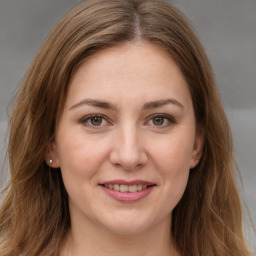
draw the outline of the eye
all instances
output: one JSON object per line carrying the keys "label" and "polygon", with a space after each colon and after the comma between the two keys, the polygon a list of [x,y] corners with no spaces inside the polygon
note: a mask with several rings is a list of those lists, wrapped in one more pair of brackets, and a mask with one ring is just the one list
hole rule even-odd
{"label": "eye", "polygon": [[157,117],[153,117],[152,121],[154,125],[155,125],[159,126],[160,124],[160,126],[164,124],[165,120],[165,118],[161,116],[155,116]]}
{"label": "eye", "polygon": [[148,124],[153,126],[160,127],[167,127],[175,123],[174,117],[173,119],[171,116],[164,114],[157,114],[150,117],[152,118],[148,121]]}
{"label": "eye", "polygon": [[86,116],[80,120],[80,122],[87,126],[95,128],[100,128],[108,125],[109,124],[105,117],[101,115],[97,114],[94,114]]}
{"label": "eye", "polygon": [[89,119],[91,124],[94,126],[100,126],[102,124],[103,120],[103,118],[99,116],[96,116],[92,117]]}

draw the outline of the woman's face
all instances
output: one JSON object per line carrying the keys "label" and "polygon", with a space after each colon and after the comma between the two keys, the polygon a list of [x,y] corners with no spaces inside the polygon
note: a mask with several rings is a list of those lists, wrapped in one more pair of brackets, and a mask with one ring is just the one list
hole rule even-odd
{"label": "woman's face", "polygon": [[135,43],[118,46],[101,51],[83,63],[72,77],[64,109],[57,129],[55,142],[51,145],[47,157],[53,159],[52,167],[60,167],[66,189],[69,196],[69,203],[72,226],[81,227],[85,224],[92,227],[103,228],[119,234],[132,234],[152,230],[161,223],[169,227],[172,211],[180,200],[186,187],[190,169],[196,166],[201,154],[203,141],[203,133],[196,129],[195,119],[192,102],[187,83],[178,67],[166,51],[151,44],[141,43]]}

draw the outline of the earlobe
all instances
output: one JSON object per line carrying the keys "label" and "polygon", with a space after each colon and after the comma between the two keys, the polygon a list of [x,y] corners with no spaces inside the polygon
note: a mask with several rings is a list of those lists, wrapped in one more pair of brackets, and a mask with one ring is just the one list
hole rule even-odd
{"label": "earlobe", "polygon": [[191,169],[195,168],[199,162],[202,156],[203,152],[205,136],[204,130],[201,124],[198,124],[197,130],[196,133],[194,145],[192,157],[191,161],[190,168]]}
{"label": "earlobe", "polygon": [[55,142],[51,142],[47,147],[45,155],[45,161],[48,166],[52,168],[58,168],[60,167],[60,163],[58,155],[56,143]]}

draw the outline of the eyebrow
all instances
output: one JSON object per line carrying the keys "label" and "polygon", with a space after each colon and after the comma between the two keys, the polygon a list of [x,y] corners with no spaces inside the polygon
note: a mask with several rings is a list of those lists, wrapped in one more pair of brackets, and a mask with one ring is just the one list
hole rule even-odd
{"label": "eyebrow", "polygon": [[83,100],[82,100],[75,104],[70,108],[70,110],[83,105],[88,105],[99,108],[108,109],[115,109],[117,108],[113,105],[107,102],[102,101],[94,99],[85,99]]}
{"label": "eyebrow", "polygon": [[[70,111],[71,110],[80,106],[84,105],[88,105],[99,108],[105,109],[116,110],[117,108],[113,105],[110,103],[104,101],[93,99],[86,99],[82,100],[70,107]],[[146,103],[144,105],[142,109],[145,110],[161,107],[168,104],[172,104],[178,107],[183,109],[184,107],[180,102],[174,99],[166,99],[162,100],[159,100]]]}
{"label": "eyebrow", "polygon": [[143,107],[144,110],[148,110],[149,109],[161,107],[168,104],[172,104],[178,107],[183,109],[184,107],[180,102],[174,99],[165,99],[163,100],[159,100],[146,103]]}

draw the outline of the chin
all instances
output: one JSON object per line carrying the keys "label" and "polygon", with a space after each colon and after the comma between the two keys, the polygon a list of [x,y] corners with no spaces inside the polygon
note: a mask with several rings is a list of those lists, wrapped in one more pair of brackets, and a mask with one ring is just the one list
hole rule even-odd
{"label": "chin", "polygon": [[135,226],[131,224],[120,224],[119,226],[111,227],[109,227],[109,231],[111,231],[111,233],[122,236],[134,236],[142,234],[148,230],[148,228],[142,225],[140,226],[135,225]]}
{"label": "chin", "polygon": [[116,218],[112,217],[111,222],[105,223],[107,225],[104,225],[108,230],[115,234],[120,235],[129,236],[142,234],[154,228],[154,226],[158,223],[155,223],[155,220],[149,219],[147,219],[145,215],[141,214],[138,218],[138,215],[134,216],[127,216],[127,214],[118,214],[120,215]]}

